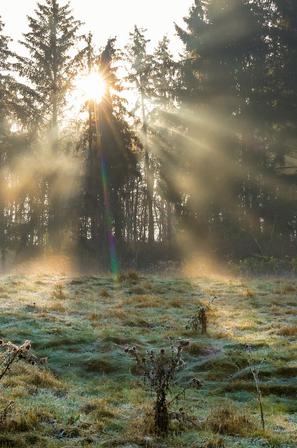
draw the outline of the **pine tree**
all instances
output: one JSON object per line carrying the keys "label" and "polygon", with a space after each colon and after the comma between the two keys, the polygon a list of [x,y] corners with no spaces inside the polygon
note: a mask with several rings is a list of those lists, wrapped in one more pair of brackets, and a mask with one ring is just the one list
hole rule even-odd
{"label": "pine tree", "polygon": [[100,261],[106,264],[109,250],[114,244],[110,241],[115,239],[119,248],[123,248],[125,224],[124,220],[125,198],[125,188],[132,177],[136,175],[136,164],[135,149],[138,143],[136,138],[126,120],[127,113],[124,101],[120,94],[122,88],[117,75],[117,68],[118,52],[115,47],[116,39],[109,39],[103,50],[96,57],[91,41],[89,52],[92,69],[97,69],[106,83],[106,91],[99,105],[94,101],[89,101],[88,138],[88,151],[86,193],[85,200],[86,204],[84,208],[87,214],[83,221],[89,224],[89,232],[93,250],[95,254],[100,256]]}
{"label": "pine tree", "polygon": [[178,34],[185,46],[185,56],[182,62],[182,84],[179,95],[182,105],[181,114],[188,137],[181,146],[190,154],[180,154],[180,159],[187,160],[191,157],[191,167],[185,166],[185,170],[192,181],[192,188],[187,197],[187,217],[191,217],[189,225],[193,231],[200,233],[203,239],[212,232],[218,237],[219,233],[216,227],[222,222],[235,232],[233,225],[237,226],[238,214],[237,204],[238,188],[247,171],[252,172],[255,154],[259,159],[256,163],[260,166],[266,155],[261,151],[248,151],[248,157],[252,155],[250,163],[242,163],[242,146],[260,146],[264,143],[256,139],[256,129],[259,118],[266,106],[264,97],[262,112],[259,108],[259,102],[264,96],[266,48],[262,12],[256,3],[245,0],[196,0],[186,20],[187,28],[176,27]]}
{"label": "pine tree", "polygon": [[269,134],[267,140],[269,144],[270,156],[270,185],[272,177],[275,181],[274,201],[270,201],[270,208],[265,209],[266,218],[272,222],[275,229],[275,235],[282,239],[284,235],[290,235],[291,242],[295,240],[296,228],[295,194],[296,188],[296,178],[297,168],[296,163],[297,153],[296,149],[297,129],[296,121],[297,117],[297,102],[296,83],[297,61],[297,15],[296,2],[289,0],[285,2],[278,0],[273,2],[267,0],[264,4],[266,5],[267,39],[269,43],[269,56],[267,60],[267,70],[269,74],[269,82],[266,82],[265,90],[269,96],[269,110],[267,114],[267,127]]}
{"label": "pine tree", "polygon": [[42,118],[52,132],[53,144],[55,146],[57,142],[58,134],[58,124],[65,102],[66,93],[71,89],[73,80],[77,74],[81,58],[81,53],[76,53],[76,46],[80,40],[79,31],[81,25],[80,21],[74,19],[68,2],[62,7],[57,0],[44,0],[44,3],[38,3],[35,12],[35,17],[28,17],[30,30],[25,34],[21,43],[30,55],[28,57],[18,56],[18,69],[21,76],[29,81],[38,95],[38,101],[36,105],[36,112],[38,117]]}
{"label": "pine tree", "polygon": [[[77,46],[80,40],[79,31],[81,23],[73,18],[69,2],[62,6],[58,0],[45,0],[37,5],[34,17],[28,17],[29,29],[21,42],[29,57],[18,56],[17,68],[22,78],[26,80],[34,92],[35,96],[33,103],[34,107],[34,121],[39,128],[48,132],[48,141],[46,145],[53,154],[61,155],[61,147],[59,143],[59,124],[65,104],[66,94],[70,91],[74,79],[78,72],[83,52],[77,52]],[[61,193],[57,187],[59,174],[57,170],[50,170],[49,166],[48,174],[45,179],[46,187],[48,191],[47,196],[49,210],[45,212],[48,216],[48,233],[51,244],[55,247],[59,246],[61,239],[61,234],[65,219],[64,212],[67,206],[63,202]]]}
{"label": "pine tree", "polygon": [[170,177],[169,161],[170,157],[174,151],[175,140],[173,136],[174,124],[174,118],[178,110],[177,97],[177,93],[180,87],[180,74],[179,63],[175,61],[169,48],[170,42],[167,36],[164,36],[157,46],[153,54],[152,63],[152,71],[151,75],[152,79],[151,100],[155,106],[149,116],[150,122],[150,128],[154,145],[158,150],[154,157],[155,165],[154,169],[158,202],[159,216],[159,228],[162,233],[159,238],[165,242],[172,243],[173,229],[172,185]]}
{"label": "pine tree", "polygon": [[116,39],[110,39],[100,57],[99,65],[107,84],[107,90],[104,102],[102,106],[102,152],[109,175],[110,187],[110,197],[111,209],[114,220],[114,227],[116,239],[120,242],[123,240],[123,230],[124,226],[121,199],[123,192],[123,188],[127,183],[130,178],[136,175],[136,163],[135,150],[138,144],[136,137],[127,122],[127,112],[125,107],[125,103],[120,94],[122,87],[117,74],[116,64],[118,57],[117,51],[115,47]]}
{"label": "pine tree", "polygon": [[7,121],[7,117],[10,112],[9,103],[11,102],[10,85],[11,78],[9,72],[11,68],[10,58],[12,54],[9,49],[9,44],[10,40],[9,37],[3,34],[4,23],[0,20],[0,138],[1,142],[0,157],[0,232],[1,261],[3,265],[5,261],[7,239],[6,236],[7,231],[6,226],[6,220],[4,214],[4,208],[5,202],[4,191],[5,179],[2,171],[7,159],[7,138],[9,134],[9,124]]}
{"label": "pine tree", "polygon": [[153,88],[151,94],[152,98],[158,100],[156,101],[164,111],[167,108],[171,109],[176,100],[176,94],[179,81],[179,64],[175,61],[169,48],[170,42],[168,37],[164,36],[162,40],[158,44],[153,54],[152,67]]}
{"label": "pine tree", "polygon": [[296,121],[297,117],[297,102],[296,83],[297,61],[297,15],[296,2],[289,0],[285,2],[277,0],[275,1],[276,9],[271,7],[269,19],[272,25],[268,31],[271,39],[271,51],[273,56],[269,62],[270,72],[272,73],[271,92],[273,106],[272,108],[273,114],[272,119],[278,132],[278,146],[282,149],[278,151],[276,161],[278,165],[284,166],[286,162],[286,153],[294,157],[294,141],[296,141],[297,131]]}
{"label": "pine tree", "polygon": [[9,46],[11,39],[3,33],[4,25],[0,18],[0,138],[2,139],[9,131],[9,124],[7,119],[12,112],[13,107],[16,102],[15,92],[13,89],[14,80],[11,75],[12,65],[12,61],[13,53],[10,51]]}
{"label": "pine tree", "polygon": [[146,183],[147,214],[148,216],[148,241],[151,245],[154,241],[154,236],[155,228],[153,208],[154,188],[154,174],[152,168],[152,157],[149,150],[148,143],[148,118],[147,99],[149,99],[152,93],[152,81],[151,77],[152,69],[152,58],[148,51],[147,46],[149,41],[145,36],[146,30],[135,27],[134,32],[130,34],[130,41],[126,49],[126,56],[129,63],[129,74],[128,78],[129,82],[133,84],[137,92],[139,100],[137,106],[139,106],[141,116],[143,137],[144,157],[144,171]]}

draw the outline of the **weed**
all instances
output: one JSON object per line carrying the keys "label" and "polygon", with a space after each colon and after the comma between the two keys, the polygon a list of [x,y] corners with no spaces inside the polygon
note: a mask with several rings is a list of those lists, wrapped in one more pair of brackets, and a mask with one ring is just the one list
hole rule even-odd
{"label": "weed", "polygon": [[257,394],[257,399],[259,404],[260,412],[262,426],[263,432],[265,429],[265,421],[264,417],[263,404],[262,393],[260,388],[259,377],[259,372],[257,369],[251,368],[251,371],[255,382]]}
{"label": "weed", "polygon": [[259,406],[261,421],[263,432],[265,429],[265,422],[263,406],[263,401],[262,394],[260,386],[259,377],[259,367],[255,367],[254,365],[250,365],[250,369],[254,380],[257,394],[257,399]]}
{"label": "weed", "polygon": [[[138,368],[144,376],[144,382],[150,386],[151,390],[155,393],[154,414],[154,430],[156,434],[164,436],[168,434],[170,421],[169,408],[172,403],[178,399],[181,395],[185,393],[185,388],[179,393],[168,403],[168,395],[175,381],[177,372],[184,367],[185,363],[182,358],[183,349],[189,345],[189,341],[180,341],[177,346],[171,345],[169,349],[161,349],[158,353],[152,350],[143,355],[134,347],[126,347],[125,352],[132,356],[135,360]],[[201,383],[196,379],[191,380],[191,386],[200,387]]]}
{"label": "weed", "polygon": [[207,316],[206,307],[202,306],[200,306],[196,312],[190,318],[186,327],[186,329],[190,329],[196,332],[198,332],[199,328],[201,329],[201,334],[206,334],[207,332]]}
{"label": "weed", "polygon": [[30,352],[31,346],[31,341],[26,340],[22,345],[18,346],[10,342],[6,342],[0,339],[0,348],[5,350],[2,361],[2,370],[0,373],[0,380],[2,380],[4,376],[8,373],[14,363],[20,360],[23,360],[27,362],[32,365],[39,364],[43,364],[47,362],[47,358],[39,358],[34,355]]}
{"label": "weed", "polygon": [[64,288],[63,284],[59,283],[58,283],[54,285],[53,296],[55,299],[62,300],[66,298],[65,291],[64,293]]}

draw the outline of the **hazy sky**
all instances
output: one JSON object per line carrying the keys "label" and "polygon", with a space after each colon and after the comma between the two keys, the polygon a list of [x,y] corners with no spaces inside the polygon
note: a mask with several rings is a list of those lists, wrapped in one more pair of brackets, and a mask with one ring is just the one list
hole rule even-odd
{"label": "hazy sky", "polygon": [[[118,36],[120,46],[128,40],[128,34],[133,28],[134,24],[148,29],[148,35],[154,43],[166,33],[173,40],[172,44],[172,48],[175,53],[181,50],[180,42],[175,37],[174,21],[182,25],[182,19],[188,12],[194,0],[70,0],[74,11],[75,17],[85,22],[85,31],[91,30],[99,46],[103,45],[108,37]],[[22,32],[26,31],[27,22],[26,15],[32,15],[37,1],[35,0],[0,0],[0,14],[6,25],[5,30],[13,39],[17,40],[21,38]],[[66,0],[61,0],[62,4]]]}

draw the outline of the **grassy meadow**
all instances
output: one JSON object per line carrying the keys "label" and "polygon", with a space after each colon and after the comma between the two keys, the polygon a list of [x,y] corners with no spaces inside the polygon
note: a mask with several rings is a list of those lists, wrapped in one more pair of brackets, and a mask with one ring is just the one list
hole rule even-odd
{"label": "grassy meadow", "polygon": [[[0,382],[0,447],[115,447],[130,448],[145,447],[248,448],[273,447],[292,448],[297,446],[297,281],[288,278],[210,279],[206,278],[188,279],[151,275],[131,275],[119,282],[114,282],[110,276],[16,275],[1,276],[0,285],[0,338],[19,344],[28,339],[32,340],[33,354],[49,358],[46,367],[31,366],[21,361],[15,364]],[[126,345],[135,346],[140,350],[167,348],[171,337],[173,341],[186,338],[190,343],[183,355],[185,366],[179,371],[176,383],[172,389],[172,397],[194,377],[202,382],[202,389],[189,389],[169,408],[172,413],[170,434],[167,439],[158,438],[151,432],[153,394],[144,384],[133,360],[124,351]],[[200,304],[207,306],[208,332],[205,336],[187,326]],[[255,383],[249,366],[256,366],[259,374],[266,428],[262,430]]]}

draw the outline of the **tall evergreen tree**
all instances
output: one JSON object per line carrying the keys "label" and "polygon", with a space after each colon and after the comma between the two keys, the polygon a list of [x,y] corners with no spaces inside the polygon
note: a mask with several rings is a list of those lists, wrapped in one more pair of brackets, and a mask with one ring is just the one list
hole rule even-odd
{"label": "tall evergreen tree", "polygon": [[10,88],[10,80],[11,80],[9,72],[11,68],[10,58],[12,54],[9,49],[9,44],[10,38],[3,33],[4,24],[0,20],[0,138],[1,142],[0,157],[0,236],[1,258],[2,263],[4,263],[5,259],[7,239],[6,218],[5,220],[4,211],[5,202],[4,191],[5,179],[3,169],[7,160],[7,139],[9,132],[9,124],[7,121],[7,117],[10,111],[9,104],[11,101]]}
{"label": "tall evergreen tree", "polygon": [[3,33],[4,24],[0,19],[0,115],[1,137],[5,131],[7,114],[10,112],[9,104],[11,103],[11,94],[10,90],[11,84],[11,77],[10,72],[12,67],[11,63],[11,59],[12,53],[9,48],[10,38]]}
{"label": "tall evergreen tree", "polygon": [[[264,90],[266,48],[261,13],[256,3],[245,0],[212,0],[204,1],[196,0],[186,20],[187,30],[177,26],[177,32],[185,46],[186,52],[182,67],[182,79],[183,83],[180,93],[182,105],[181,114],[188,137],[183,146],[191,155],[190,175],[193,179],[191,191],[187,199],[188,216],[193,216],[195,223],[195,229],[205,238],[214,223],[229,222],[230,229],[238,217],[237,201],[238,187],[242,179],[241,167],[253,169],[245,158],[245,164],[239,164],[242,157],[241,147],[251,141],[255,144],[256,128],[255,123],[259,124],[259,101]],[[264,142],[256,142],[260,151],[249,151],[249,155],[256,155],[261,158],[258,163],[262,164],[263,153],[260,149]],[[190,158],[184,155],[184,159]],[[214,233],[218,235],[217,229]]]}
{"label": "tall evergreen tree", "polygon": [[154,174],[152,169],[151,156],[148,145],[148,115],[147,100],[151,97],[152,91],[152,80],[151,76],[152,68],[152,58],[148,51],[147,46],[149,41],[145,36],[145,30],[135,26],[134,32],[130,34],[130,41],[126,49],[126,54],[129,65],[129,71],[128,80],[135,86],[139,99],[138,104],[140,111],[142,123],[144,155],[144,170],[146,182],[148,227],[148,240],[150,244],[154,242],[154,235],[155,231],[153,207],[154,187]]}
{"label": "tall evergreen tree", "polygon": [[291,0],[285,1],[275,0],[276,8],[271,8],[269,18],[271,26],[268,31],[271,42],[271,52],[273,56],[269,61],[269,65],[272,79],[271,85],[272,109],[273,114],[271,118],[278,133],[278,137],[277,141],[279,149],[276,161],[280,166],[284,166],[286,162],[285,158],[286,154],[293,156],[297,137],[297,125],[296,127],[297,111],[296,75],[297,69],[297,14],[296,3]]}
{"label": "tall evergreen tree", "polygon": [[58,133],[58,124],[65,101],[66,93],[71,89],[73,79],[77,75],[78,67],[80,62],[81,54],[76,52],[76,46],[80,38],[79,33],[81,22],[74,19],[69,2],[62,6],[58,0],[44,0],[44,3],[38,3],[35,12],[35,17],[28,17],[29,23],[29,31],[24,35],[24,39],[20,42],[29,53],[28,57],[18,56],[18,67],[20,75],[29,81],[38,94],[38,101],[36,105],[38,116],[42,117],[49,126],[53,133],[53,140],[55,146]]}
{"label": "tall evergreen tree", "polygon": [[[59,154],[59,122],[61,118],[67,92],[71,89],[73,80],[78,72],[82,53],[77,51],[77,45],[80,39],[79,32],[81,22],[74,19],[69,2],[62,6],[58,0],[44,0],[43,4],[38,2],[34,17],[28,17],[29,23],[29,29],[21,43],[28,53],[28,57],[18,55],[18,62],[17,66],[19,73],[32,87],[36,93],[35,106],[35,121],[43,129],[47,129],[49,139],[46,146],[54,153]],[[53,246],[58,246],[60,242],[62,224],[65,220],[64,211],[66,204],[62,204],[61,192],[58,187],[59,183],[59,174],[57,170],[51,170],[50,166],[46,177],[48,210],[48,223],[49,237]]]}
{"label": "tall evergreen tree", "polygon": [[[126,114],[124,100],[120,95],[121,87],[117,74],[116,62],[118,57],[115,46],[116,40],[110,39],[99,56],[92,58],[92,69],[97,69],[106,83],[106,89],[103,97],[99,105],[94,101],[89,101],[87,178],[85,199],[86,203],[85,209],[88,215],[84,221],[88,223],[90,239],[95,253],[99,254],[101,261],[106,262],[111,240],[115,238],[119,247],[123,248],[125,223],[124,219],[125,197],[125,188],[130,178],[136,175],[136,159],[134,151],[138,143],[125,118]],[[90,54],[94,54],[93,49]]]}
{"label": "tall evergreen tree", "polygon": [[163,241],[171,243],[173,236],[173,230],[172,183],[172,173],[170,167],[170,158],[173,154],[175,149],[174,127],[178,104],[177,99],[177,93],[180,87],[180,67],[179,63],[175,61],[169,48],[170,42],[167,36],[164,36],[155,49],[152,60],[152,84],[151,97],[154,107],[149,116],[149,120],[152,144],[157,148],[154,159],[155,165],[154,169],[156,181],[156,188],[159,199],[158,207],[159,211],[158,224],[159,229],[162,229],[162,234],[158,236]]}

